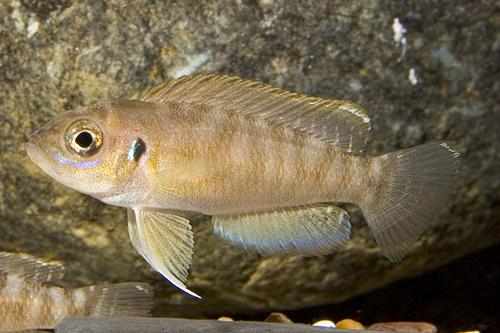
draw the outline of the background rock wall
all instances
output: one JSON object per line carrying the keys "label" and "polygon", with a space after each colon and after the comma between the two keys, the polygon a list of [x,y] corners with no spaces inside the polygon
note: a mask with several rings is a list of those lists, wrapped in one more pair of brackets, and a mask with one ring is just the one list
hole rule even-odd
{"label": "background rock wall", "polygon": [[[76,285],[135,280],[144,280],[155,284],[158,297],[157,314],[191,316],[207,314],[261,311],[272,308],[291,309],[340,301],[396,280],[425,272],[463,255],[498,242],[500,238],[499,152],[500,134],[499,84],[500,10],[494,1],[284,1],[279,0],[239,1],[134,1],[132,5],[125,1],[13,0],[0,3],[0,250],[22,251],[40,256],[64,260],[68,265],[67,285]],[[203,302],[192,300],[161,279],[135,252],[129,243],[124,210],[104,205],[55,183],[29,161],[23,148],[26,135],[52,117],[68,109],[106,99],[137,97],[148,88],[169,78],[194,72],[223,72],[266,82],[292,90],[329,98],[350,99],[362,105],[371,116],[373,127],[368,153],[378,154],[434,140],[455,141],[463,157],[455,195],[439,217],[441,224],[416,243],[413,252],[400,264],[390,264],[378,251],[359,212],[352,206],[354,230],[352,240],[344,251],[320,258],[261,258],[226,245],[211,235],[209,224],[202,217],[195,225],[196,249],[189,282],[190,288],[205,297]]]}

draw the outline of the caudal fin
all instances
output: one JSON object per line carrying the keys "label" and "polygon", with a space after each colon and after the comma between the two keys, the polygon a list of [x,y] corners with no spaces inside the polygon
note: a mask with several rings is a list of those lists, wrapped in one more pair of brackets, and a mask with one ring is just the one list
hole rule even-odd
{"label": "caudal fin", "polygon": [[141,283],[119,283],[121,284],[100,285],[81,288],[74,290],[75,308],[81,310],[75,315],[82,316],[93,316],[97,317],[106,316],[150,316],[153,303],[153,292],[152,287],[147,284]]}
{"label": "caudal fin", "polygon": [[383,254],[392,261],[398,261],[402,259],[416,239],[423,233],[426,228],[432,225],[438,212],[446,205],[454,186],[459,154],[446,143],[431,143],[391,153],[378,157],[380,162],[380,183],[376,194],[360,205],[369,226]]}

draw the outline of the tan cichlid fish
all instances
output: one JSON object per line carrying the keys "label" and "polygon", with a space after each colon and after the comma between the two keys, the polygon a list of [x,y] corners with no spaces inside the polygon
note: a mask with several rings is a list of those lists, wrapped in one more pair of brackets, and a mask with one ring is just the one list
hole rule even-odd
{"label": "tan cichlid fish", "polygon": [[153,304],[152,300],[153,294],[152,288],[148,285],[143,283],[126,283],[95,286],[73,289],[65,289],[51,284],[62,279],[65,270],[61,263],[42,260],[26,254],[0,252],[0,332],[7,332],[36,329],[53,329],[59,321],[68,316],[149,316]]}
{"label": "tan cichlid fish", "polygon": [[215,234],[236,245],[267,255],[297,254],[314,255],[332,253],[350,238],[349,214],[332,203],[339,202],[354,203],[360,207],[382,252],[393,261],[400,260],[446,202],[454,182],[458,154],[445,143],[432,143],[380,156],[362,156],[370,128],[370,119],[363,109],[349,101],[329,100],[292,93],[260,83],[223,75],[196,75],[170,81],[151,90],[140,100],[121,100],[100,103],[61,114],[31,135],[27,150],[32,160],[51,176],[63,184],[110,204],[128,208],[129,232],[133,246],[153,267],[179,288],[196,297],[185,285],[193,251],[193,233],[184,212],[196,212],[211,215]]}

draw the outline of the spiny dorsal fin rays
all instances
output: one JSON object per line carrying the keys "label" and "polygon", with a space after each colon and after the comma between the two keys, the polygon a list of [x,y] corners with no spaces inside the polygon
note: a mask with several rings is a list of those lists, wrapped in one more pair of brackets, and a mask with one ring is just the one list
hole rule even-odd
{"label": "spiny dorsal fin rays", "polygon": [[169,81],[149,91],[141,100],[156,103],[173,101],[197,104],[200,103],[268,120],[274,123],[301,131],[327,142],[337,148],[348,152],[359,153],[364,150],[370,129],[370,119],[363,109],[350,101],[332,100],[306,96],[298,93],[292,93],[282,89],[258,82],[246,80],[234,76],[220,75],[205,75],[201,74]]}
{"label": "spiny dorsal fin rays", "polygon": [[153,268],[160,273],[175,286],[193,297],[202,298],[188,289],[185,284],[188,278],[188,270],[191,264],[194,244],[193,235],[189,221],[183,217],[152,209],[136,208],[129,212],[129,231],[131,240],[133,245],[136,249]]}
{"label": "spiny dorsal fin rays", "polygon": [[64,267],[61,262],[44,260],[27,254],[19,253],[0,252],[0,273],[11,274],[28,281],[36,283],[54,282],[62,279],[64,275]]}
{"label": "spiny dorsal fin rays", "polygon": [[250,251],[256,251],[263,255],[316,255],[327,254],[339,249],[350,237],[350,225],[348,215],[345,211],[337,207],[328,205],[316,205],[281,209],[277,211],[235,215],[213,216],[212,221],[214,233],[226,241]]}

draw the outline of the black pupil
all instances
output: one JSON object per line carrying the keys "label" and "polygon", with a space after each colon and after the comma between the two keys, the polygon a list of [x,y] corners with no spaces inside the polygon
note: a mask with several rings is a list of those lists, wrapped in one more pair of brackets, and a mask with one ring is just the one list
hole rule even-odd
{"label": "black pupil", "polygon": [[92,145],[93,141],[93,137],[90,133],[85,131],[80,133],[76,136],[75,141],[81,148],[88,148]]}

